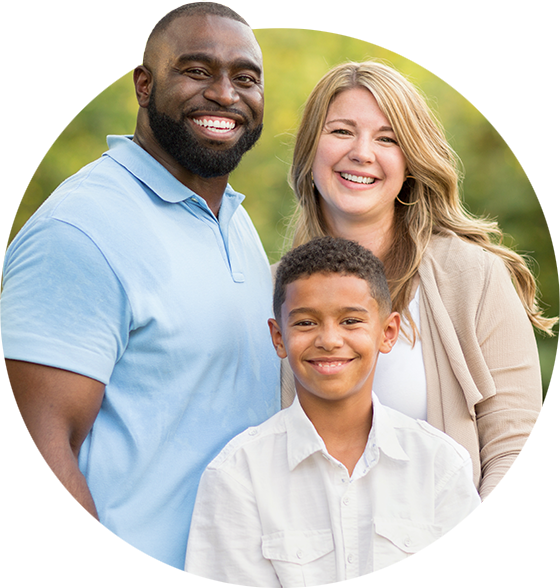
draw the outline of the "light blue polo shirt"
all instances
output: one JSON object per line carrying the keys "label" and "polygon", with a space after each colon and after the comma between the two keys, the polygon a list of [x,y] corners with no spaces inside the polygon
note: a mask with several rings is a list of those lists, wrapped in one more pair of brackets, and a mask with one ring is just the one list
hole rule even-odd
{"label": "light blue polo shirt", "polygon": [[159,560],[183,569],[190,520],[199,479],[204,469],[229,440],[249,426],[258,425],[280,409],[279,364],[268,331],[272,295],[269,265],[257,234],[245,210],[239,205],[244,197],[227,187],[217,220],[202,198],[193,193],[128,137],[109,136],[109,151],[60,185],[14,239],[6,255],[1,306],[2,340],[6,357],[57,367],[93,378],[107,384],[100,412],[81,450],[78,462],[91,490],[102,523],[126,541]]}

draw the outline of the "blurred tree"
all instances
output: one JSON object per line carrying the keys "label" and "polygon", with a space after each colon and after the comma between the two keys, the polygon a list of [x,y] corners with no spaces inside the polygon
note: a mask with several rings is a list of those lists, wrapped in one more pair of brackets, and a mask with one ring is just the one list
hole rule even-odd
{"label": "blurred tree", "polygon": [[[294,204],[286,179],[295,135],[303,103],[316,82],[331,66],[346,60],[382,59],[393,65],[423,90],[445,127],[450,141],[464,162],[465,178],[463,192],[467,207],[474,213],[497,218],[509,236],[507,243],[534,257],[544,302],[550,304],[549,315],[560,315],[560,177],[557,172],[560,147],[560,29],[263,29],[255,31],[263,50],[265,65],[265,129],[261,141],[243,160],[230,181],[236,189],[248,195],[245,204],[260,233],[271,261],[277,261],[284,247],[285,221]],[[0,189],[0,254],[34,210],[60,182],[106,150],[105,135],[133,133],[136,107],[131,71],[141,60],[147,29],[0,29]],[[539,500],[539,509],[560,507],[560,340],[539,338],[545,395],[545,413],[551,421],[544,434],[551,450],[550,476]],[[6,476],[0,478],[6,490],[0,490],[0,548],[11,541],[11,509]]]}

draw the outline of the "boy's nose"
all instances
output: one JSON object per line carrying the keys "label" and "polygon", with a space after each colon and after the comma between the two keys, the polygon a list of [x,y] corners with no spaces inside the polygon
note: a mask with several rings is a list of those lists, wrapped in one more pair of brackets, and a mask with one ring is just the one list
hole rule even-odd
{"label": "boy's nose", "polygon": [[342,338],[340,334],[339,329],[334,325],[326,325],[321,328],[319,333],[318,333],[315,341],[315,345],[324,349],[328,351],[336,348],[342,346]]}

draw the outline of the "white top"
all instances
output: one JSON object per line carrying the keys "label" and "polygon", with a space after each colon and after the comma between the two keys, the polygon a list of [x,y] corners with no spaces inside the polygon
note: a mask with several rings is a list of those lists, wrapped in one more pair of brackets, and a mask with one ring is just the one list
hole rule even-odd
{"label": "white top", "polygon": [[402,559],[428,545],[458,523],[481,502],[472,481],[472,466],[468,452],[449,437],[422,421],[417,421],[381,405],[374,395],[374,418],[366,448],[350,478],[346,467],[329,455],[323,441],[302,409],[297,397],[292,405],[257,427],[252,427],[232,440],[208,467],[202,477],[193,515],[186,559],[186,571],[219,581],[250,586],[309,586],[350,579],[377,570]]}
{"label": "white top", "polygon": [[[427,384],[420,337],[418,336],[414,346],[403,336],[402,329],[396,344],[388,354],[379,353],[373,384],[373,390],[383,404],[401,412],[413,418],[427,420]],[[418,329],[420,325],[420,288],[417,288],[415,295],[409,305],[409,310]],[[407,325],[409,324],[403,316],[403,322]]]}

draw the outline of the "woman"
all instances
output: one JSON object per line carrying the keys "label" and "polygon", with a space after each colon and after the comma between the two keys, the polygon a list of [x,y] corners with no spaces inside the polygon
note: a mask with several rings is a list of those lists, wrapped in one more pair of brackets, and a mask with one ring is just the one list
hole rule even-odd
{"label": "woman", "polygon": [[[298,205],[293,222],[293,247],[325,233],[354,240],[367,247],[384,262],[395,309],[404,316],[403,336],[390,354],[379,357],[374,389],[382,402],[416,418],[423,418],[465,446],[472,456],[474,481],[484,499],[512,464],[528,436],[540,410],[542,395],[538,354],[532,325],[551,335],[556,319],[544,319],[535,299],[535,280],[521,256],[499,244],[502,234],[496,223],[471,217],[460,203],[458,160],[420,93],[394,69],[375,62],[341,64],[322,77],[306,104],[296,142],[290,180]],[[283,375],[284,406],[290,401],[293,377]]]}

